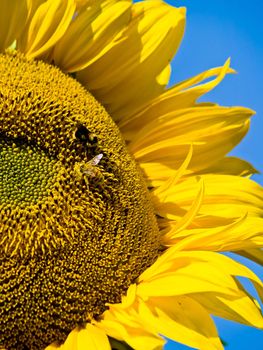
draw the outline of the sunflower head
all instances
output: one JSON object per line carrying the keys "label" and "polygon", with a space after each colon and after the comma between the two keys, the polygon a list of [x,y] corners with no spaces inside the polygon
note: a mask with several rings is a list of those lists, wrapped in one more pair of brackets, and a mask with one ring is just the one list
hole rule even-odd
{"label": "sunflower head", "polygon": [[[20,349],[23,343],[33,349],[40,349],[55,340],[62,341],[71,329],[91,319],[100,317],[106,308],[105,304],[118,302],[129,286],[157,257],[159,244],[157,224],[145,185],[134,161],[127,151],[116,126],[103,107],[74,79],[62,73],[59,69],[39,61],[29,60],[21,54],[7,53],[0,55],[1,94],[0,129],[0,163],[1,183],[0,187],[1,223],[1,268],[4,273],[5,287],[3,293],[5,309],[1,317],[1,325],[4,335],[4,344],[10,349]],[[18,281],[10,278],[19,274]]]}

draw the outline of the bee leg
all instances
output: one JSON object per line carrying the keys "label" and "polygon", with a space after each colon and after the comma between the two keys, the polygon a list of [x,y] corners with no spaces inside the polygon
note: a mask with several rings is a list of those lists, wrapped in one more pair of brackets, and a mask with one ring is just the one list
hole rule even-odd
{"label": "bee leg", "polygon": [[84,177],[84,181],[86,185],[88,191],[90,191],[88,178],[85,176]]}

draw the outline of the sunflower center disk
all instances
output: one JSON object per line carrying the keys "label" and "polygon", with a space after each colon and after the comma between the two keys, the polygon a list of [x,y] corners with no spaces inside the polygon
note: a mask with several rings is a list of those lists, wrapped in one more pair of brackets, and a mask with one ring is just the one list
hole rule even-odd
{"label": "sunflower center disk", "polygon": [[54,181],[57,170],[56,161],[49,158],[43,151],[39,150],[35,147],[29,146],[18,140],[13,141],[0,138],[0,205],[9,205],[13,208],[20,207],[31,204],[35,204],[42,198],[47,195]]}
{"label": "sunflower center disk", "polygon": [[160,246],[158,229],[153,209],[142,177],[134,161],[128,153],[118,129],[103,107],[75,80],[53,67],[40,61],[28,60],[21,54],[5,53],[0,56],[0,250],[0,269],[1,273],[0,288],[1,301],[0,316],[0,346],[10,350],[43,349],[52,342],[63,342],[70,331],[94,318],[98,320],[106,309],[106,303],[120,302],[128,287],[157,258]]}

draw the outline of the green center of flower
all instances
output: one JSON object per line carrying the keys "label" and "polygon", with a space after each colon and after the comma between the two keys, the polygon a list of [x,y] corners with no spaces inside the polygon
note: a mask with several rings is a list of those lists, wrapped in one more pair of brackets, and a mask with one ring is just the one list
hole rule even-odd
{"label": "green center of flower", "polygon": [[35,204],[42,198],[48,194],[48,192],[52,185],[57,171],[56,161],[46,155],[44,151],[33,146],[28,145],[20,140],[10,140],[0,137],[0,205],[2,204],[14,208],[18,206],[22,207],[22,206]]}
{"label": "green center of flower", "polygon": [[52,342],[63,342],[72,329],[93,319],[99,319],[107,308],[106,303],[119,303],[130,284],[135,282],[139,275],[154,262],[158,255],[160,246],[158,229],[153,209],[142,177],[135,162],[127,151],[118,129],[105,110],[79,83],[56,68],[39,61],[29,60],[20,54],[7,53],[0,56],[0,250],[1,290],[0,327],[1,331],[0,345],[8,350],[43,349]]}

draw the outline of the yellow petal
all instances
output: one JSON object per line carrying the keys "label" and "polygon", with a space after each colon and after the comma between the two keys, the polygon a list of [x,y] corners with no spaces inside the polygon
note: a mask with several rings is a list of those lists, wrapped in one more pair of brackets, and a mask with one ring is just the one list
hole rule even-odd
{"label": "yellow petal", "polygon": [[[235,176],[221,175],[202,175],[205,187],[205,194],[198,214],[193,223],[199,228],[206,227],[214,227],[226,225],[247,214],[250,217],[258,217],[262,216],[263,210],[263,190],[261,186],[249,179]],[[156,211],[165,217],[178,221],[188,211],[195,199],[197,193],[198,179],[190,177],[185,179],[172,188],[167,190],[164,202],[160,196],[159,202],[156,200]]]}
{"label": "yellow petal", "polygon": [[213,292],[236,296],[240,295],[240,289],[233,276],[242,276],[250,279],[255,286],[262,299],[262,283],[254,273],[244,266],[236,262],[229,258],[214,252],[196,251],[185,252],[177,251],[175,246],[168,249],[163,255],[158,258],[156,262],[141,274],[139,278],[139,284],[137,288],[137,294],[146,300],[150,297],[169,296],[173,296],[192,293],[198,293]]}
{"label": "yellow petal", "polygon": [[263,319],[261,314],[260,309],[254,301],[244,293],[240,292],[239,296],[216,295],[211,293],[201,294],[195,294],[191,296],[200,303],[211,313],[216,316],[217,316],[244,324],[259,328],[263,328]]}
{"label": "yellow petal", "polygon": [[[248,278],[253,282],[262,298],[263,284],[254,273],[244,266],[225,256],[212,252],[197,251],[193,252],[177,252],[175,247],[169,249],[150,267],[139,277],[138,285],[129,288],[127,297],[124,297],[122,303],[109,305],[109,310],[105,312],[103,321],[98,326],[103,327],[108,334],[118,339],[126,341],[126,331],[135,339],[138,335],[138,327],[153,334],[159,334],[192,347],[200,349],[222,349],[222,345],[218,339],[216,330],[209,316],[210,313],[233,320],[262,328],[263,320],[258,302],[251,297],[237,280],[236,275]],[[128,343],[137,350],[143,349],[142,343],[133,344],[131,338]],[[148,349],[154,349],[151,345]]]}
{"label": "yellow petal", "polygon": [[224,349],[218,337],[216,329],[214,324],[206,309],[197,302],[187,296],[180,296],[178,297],[156,298],[152,298],[147,301],[147,303],[141,302],[139,308],[138,312],[145,324],[151,324],[152,327],[155,327],[157,333],[161,334],[173,340],[191,347],[199,349]]}
{"label": "yellow petal", "polygon": [[[195,105],[196,99],[211,90],[221,82],[226,75],[224,74],[234,72],[229,68],[230,60],[227,60],[223,67],[219,67],[211,69],[178,84],[165,91],[161,95],[150,101],[137,113],[131,116],[124,118],[119,122],[119,126],[125,139],[130,141],[139,130],[140,129],[159,117],[173,111]],[[214,79],[204,83],[208,79],[215,76]],[[201,104],[203,106],[212,104]]]}
{"label": "yellow petal", "polygon": [[90,324],[86,324],[85,328],[81,329],[76,328],[69,334],[64,344],[57,346],[53,343],[44,350],[53,350],[57,349],[62,350],[103,350],[111,350],[111,347],[108,338],[103,330],[97,327]]}
{"label": "yellow petal", "polygon": [[[165,178],[162,171],[164,166],[173,171],[179,168],[187,153],[190,144],[194,146],[193,155],[189,167],[189,171],[198,172],[211,167],[220,160],[243,138],[247,131],[249,126],[249,118],[253,112],[248,109],[238,107],[228,108],[216,106],[217,107],[195,107],[183,110],[174,111],[165,115],[161,115],[150,123],[137,133],[136,137],[128,145],[130,151],[140,163],[147,177],[151,180],[156,181]],[[156,167],[152,167],[153,162],[162,164],[161,170],[157,171]]]}
{"label": "yellow petal", "polygon": [[128,310],[119,310],[117,307],[109,310],[104,313],[104,319],[98,323],[98,327],[102,328],[108,335],[118,340],[123,341],[130,345],[134,350],[162,350],[165,342],[155,331],[152,327],[146,326],[135,312],[133,316]]}
{"label": "yellow petal", "polygon": [[[210,166],[199,169],[185,169],[184,177],[208,174],[237,175],[240,176],[249,176],[258,173],[258,170],[254,168],[251,164],[241,159],[233,157],[225,157],[218,160]],[[163,163],[159,163],[158,161],[144,162],[140,162],[140,166],[147,175],[147,179],[146,180],[148,187],[158,187],[163,185],[166,180],[174,176],[176,171],[172,158],[168,159]]]}
{"label": "yellow petal", "polygon": [[189,231],[191,230],[185,230],[192,222],[196,216],[202,204],[203,199],[204,195],[204,185],[203,181],[199,181],[201,182],[199,191],[191,207],[190,208],[182,218],[182,219],[177,222],[170,222],[166,225],[171,227],[169,231],[164,234],[161,232],[163,234],[162,241],[164,245],[173,245],[177,240],[178,234],[181,238],[185,234],[181,231],[186,232],[185,235],[190,236]]}
{"label": "yellow petal", "polygon": [[158,188],[153,190],[152,195],[152,199],[154,203],[155,198],[158,197],[158,201],[162,201],[163,203],[166,199],[166,196],[168,192],[168,190],[172,190],[176,184],[184,174],[191,160],[193,153],[193,147],[194,146],[190,145],[189,151],[185,159],[182,164],[179,168],[174,175],[174,176],[169,179]]}
{"label": "yellow petal", "polygon": [[91,0],[75,0],[76,5],[76,9],[79,10],[87,7],[87,6],[90,1]]}
{"label": "yellow petal", "polygon": [[90,324],[86,324],[85,329],[84,329],[80,331],[79,339],[80,347],[79,345],[79,350],[83,349],[84,350],[88,349],[91,350],[99,350],[103,349],[107,350],[111,350],[111,348],[110,344],[106,335],[102,330],[97,327]]}
{"label": "yellow petal", "polygon": [[117,38],[113,38],[110,44],[110,49],[102,55],[99,59],[94,61],[85,69],[77,74],[77,77],[109,111],[116,120],[131,114],[150,99],[158,96],[168,82],[168,65],[177,50],[183,35],[185,23],[185,9],[181,8],[174,8],[158,0],[150,0],[134,4],[132,8],[132,17],[129,25]]}
{"label": "yellow petal", "polygon": [[100,56],[104,54],[112,45],[111,41],[127,25],[131,14],[131,1],[107,1],[102,1],[93,2],[86,11],[82,11],[74,20],[70,25],[65,34],[57,44],[54,50],[53,57],[54,62],[65,71],[71,72],[83,69]]}
{"label": "yellow petal", "polygon": [[[175,85],[169,90],[167,92],[165,97],[171,98],[173,99],[168,101],[171,102],[179,108],[183,108],[194,105],[199,98],[213,89],[224,79],[226,74],[232,73],[236,72],[230,66],[230,57],[222,67],[214,68],[203,72],[191,78],[181,82]],[[207,81],[209,79],[215,75],[215,79]]]}
{"label": "yellow petal", "polygon": [[[190,293],[207,292],[225,293],[231,295],[236,295],[236,284],[234,280],[229,274],[224,272],[220,263],[215,264],[214,262],[216,253],[206,252],[178,252],[172,247],[165,253],[149,268],[139,277],[139,284],[137,288],[137,295],[147,299],[150,297],[169,296],[176,296]],[[214,276],[218,276],[215,280]]]}
{"label": "yellow petal", "polygon": [[250,175],[259,173],[259,171],[253,167],[250,163],[241,159],[234,157],[224,157],[210,167],[200,170],[202,171],[195,172],[195,174],[213,173],[216,174],[234,175],[243,176],[250,176]]}
{"label": "yellow petal", "polygon": [[[245,277],[245,278],[249,279],[254,286],[261,301],[262,303],[263,299],[263,284],[260,278],[252,271],[247,267],[223,255],[219,254],[215,254],[211,253],[213,254],[212,258],[211,263],[215,265],[220,264],[221,266],[222,271],[233,276]],[[246,292],[246,294],[250,296],[246,291],[240,282],[235,279],[236,281],[236,286],[239,294],[243,292]]]}
{"label": "yellow petal", "polygon": [[23,33],[23,37],[18,43],[18,49],[24,53],[30,58],[35,58],[44,55],[49,49],[53,47],[56,43],[63,35],[72,19],[76,6],[74,0],[48,0],[45,2],[39,1],[40,5],[36,8],[34,6],[34,12],[27,30]]}
{"label": "yellow petal", "polygon": [[15,39],[18,39],[25,26],[27,19],[31,0],[14,0],[10,1],[6,0],[1,0],[0,5],[0,49],[2,53],[7,47],[12,44]]}
{"label": "yellow petal", "polygon": [[45,0],[33,0],[35,1],[30,0],[29,2],[28,17],[26,24],[21,34],[21,35],[17,41],[16,45],[19,51],[23,52],[25,49],[27,45],[27,37],[29,28],[33,17],[34,17],[35,13],[40,5],[47,1]]}
{"label": "yellow petal", "polygon": [[182,232],[177,230],[177,224],[170,223],[170,229],[163,237],[164,244],[172,245],[176,245],[178,250],[198,250],[221,251],[236,251],[244,249],[250,249],[263,246],[263,218],[249,218],[245,217],[229,225],[219,227],[199,228],[189,228]]}

